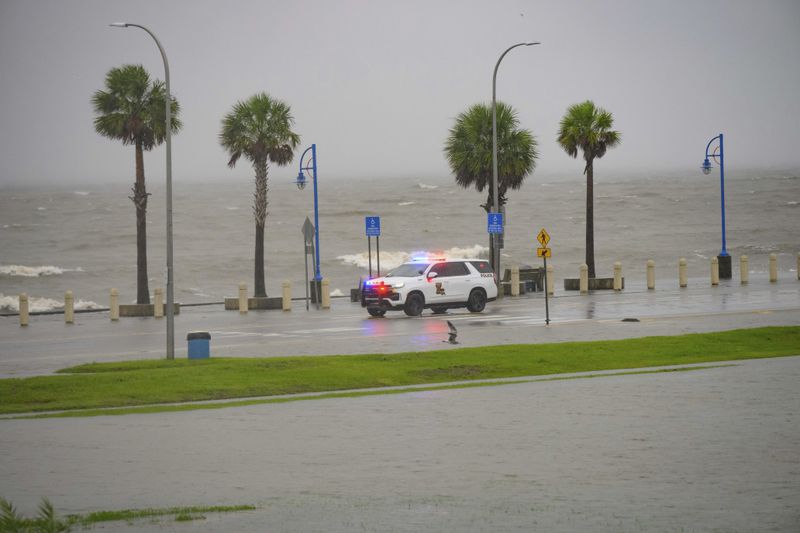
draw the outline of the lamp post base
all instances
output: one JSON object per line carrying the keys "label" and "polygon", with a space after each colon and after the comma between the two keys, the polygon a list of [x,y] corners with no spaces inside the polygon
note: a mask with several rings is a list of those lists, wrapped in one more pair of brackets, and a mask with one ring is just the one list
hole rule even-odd
{"label": "lamp post base", "polygon": [[721,279],[732,279],[732,257],[729,255],[718,255],[719,277]]}

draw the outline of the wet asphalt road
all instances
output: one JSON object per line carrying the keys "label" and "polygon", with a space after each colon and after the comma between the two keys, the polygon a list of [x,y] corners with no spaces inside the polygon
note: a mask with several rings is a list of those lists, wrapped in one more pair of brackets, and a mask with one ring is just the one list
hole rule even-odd
{"label": "wet asphalt road", "polygon": [[[222,305],[184,308],[175,319],[176,357],[186,357],[186,334],[191,331],[210,331],[212,357],[257,357],[367,353],[390,353],[448,348],[446,319],[458,327],[460,346],[608,339],[800,323],[800,280],[785,279],[773,284],[764,279],[753,279],[746,287],[732,280],[712,289],[705,280],[694,280],[688,289],[659,286],[655,292],[635,286],[618,293],[603,291],[584,296],[558,291],[550,301],[551,325],[545,326],[544,294],[536,293],[489,303],[484,313],[472,314],[461,308],[438,316],[426,311],[422,317],[408,318],[401,312],[389,313],[385,318],[371,319],[358,304],[335,298],[332,310],[305,310],[303,302],[294,302],[293,311],[252,311],[245,315],[222,309]],[[21,328],[16,317],[0,317],[0,377],[38,375],[86,362],[160,358],[165,355],[165,319],[125,318],[112,324],[107,313],[76,314],[76,325],[64,325],[62,315],[32,316],[28,328]],[[621,322],[625,318],[638,318],[640,322]]]}

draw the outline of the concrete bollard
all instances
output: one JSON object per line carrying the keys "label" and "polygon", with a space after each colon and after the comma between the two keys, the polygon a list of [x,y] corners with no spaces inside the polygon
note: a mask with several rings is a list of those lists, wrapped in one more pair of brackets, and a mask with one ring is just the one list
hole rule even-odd
{"label": "concrete bollard", "polygon": [[749,264],[747,255],[742,255],[740,258],[740,270],[741,284],[744,285],[748,284],[749,278]]}
{"label": "concrete bollard", "polygon": [[511,269],[510,288],[510,292],[511,296],[519,296],[519,279],[520,275],[518,266],[513,266]]}
{"label": "concrete bollard", "polygon": [[110,292],[110,320],[115,321],[119,321],[119,294],[117,288],[112,288]]}
{"label": "concrete bollard", "polygon": [[322,309],[330,309],[331,307],[330,286],[330,282],[328,278],[323,278],[321,282],[321,305]]}
{"label": "concrete bollard", "polygon": [[618,292],[622,290],[622,266],[621,262],[614,262],[614,267],[613,290]]}
{"label": "concrete bollard", "polygon": [[646,272],[647,286],[648,290],[655,290],[655,261],[651,259],[646,262]]}
{"label": "concrete bollard", "polygon": [[777,262],[777,254],[773,253],[769,257],[769,274],[770,282],[777,282],[778,277]]}
{"label": "concrete bollard", "polygon": [[282,311],[291,311],[291,282],[288,280],[284,280],[282,283]]}
{"label": "concrete bollard", "polygon": [[547,284],[546,291],[549,296],[554,296],[554,267],[551,265],[547,265]]}
{"label": "concrete bollard", "polygon": [[65,292],[64,301],[64,318],[66,324],[74,324],[74,297],[72,291],[69,290]]}
{"label": "concrete bollard", "polygon": [[248,300],[246,292],[247,292],[247,286],[243,283],[239,283],[239,314],[247,314],[248,310]]}
{"label": "concrete bollard", "polygon": [[164,314],[163,289],[157,287],[154,292],[154,318],[163,318]]}
{"label": "concrete bollard", "polygon": [[711,266],[711,286],[719,286],[719,261],[717,257],[713,257],[710,262]]}
{"label": "concrete bollard", "polygon": [[683,288],[687,287],[688,283],[687,262],[686,258],[679,258],[679,287]]}
{"label": "concrete bollard", "polygon": [[588,294],[588,265],[583,264],[580,266],[579,283],[579,290],[580,294]]}
{"label": "concrete bollard", "polygon": [[29,322],[29,304],[28,297],[26,293],[21,293],[19,296],[19,316],[20,326],[28,326]]}

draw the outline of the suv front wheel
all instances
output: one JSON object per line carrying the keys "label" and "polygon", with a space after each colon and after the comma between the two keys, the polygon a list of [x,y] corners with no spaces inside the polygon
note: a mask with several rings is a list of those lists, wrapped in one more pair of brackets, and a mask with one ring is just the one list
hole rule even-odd
{"label": "suv front wheel", "polygon": [[481,289],[473,289],[470,294],[467,303],[467,308],[470,312],[474,313],[478,313],[483,311],[485,307],[487,301],[487,297],[485,292]]}
{"label": "suv front wheel", "polygon": [[422,312],[424,308],[424,296],[418,292],[414,292],[409,294],[406,300],[404,307],[404,311],[406,315],[411,316],[419,316]]}

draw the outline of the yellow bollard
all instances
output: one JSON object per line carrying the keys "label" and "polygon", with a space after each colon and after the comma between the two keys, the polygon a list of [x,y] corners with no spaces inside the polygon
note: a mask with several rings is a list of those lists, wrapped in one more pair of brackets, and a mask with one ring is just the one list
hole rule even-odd
{"label": "yellow bollard", "polygon": [[119,294],[117,288],[112,288],[110,292],[110,320],[115,321],[119,320]]}
{"label": "yellow bollard", "polygon": [[719,262],[717,257],[713,257],[711,260],[711,286],[719,286]]}
{"label": "yellow bollard", "polygon": [[747,254],[740,257],[740,270],[741,284],[744,285],[748,284],[749,278],[749,263]]}
{"label": "yellow bollard", "polygon": [[321,305],[322,309],[330,309],[331,305],[330,289],[329,287],[330,283],[328,279],[324,278],[321,282]]}
{"label": "yellow bollard", "polygon": [[778,277],[777,262],[777,254],[773,253],[769,257],[769,272],[770,282],[777,282]]}
{"label": "yellow bollard", "polygon": [[554,267],[551,265],[547,265],[547,284],[546,291],[549,296],[554,296]]}
{"label": "yellow bollard", "polygon": [[21,293],[19,296],[19,316],[20,326],[28,326],[29,322],[29,304],[28,297],[26,293]]}
{"label": "yellow bollard", "polygon": [[519,267],[514,265],[511,269],[510,288],[510,292],[511,296],[519,296],[519,282],[520,284],[519,275],[520,277],[519,271]]}
{"label": "yellow bollard", "polygon": [[679,258],[679,287],[683,288],[687,287],[688,283],[687,264],[687,260],[684,258]]}
{"label": "yellow bollard", "polygon": [[247,286],[243,283],[239,283],[239,310],[240,314],[246,314],[248,311],[248,301],[246,291],[247,293]]}
{"label": "yellow bollard", "polygon": [[154,318],[163,318],[164,312],[163,289],[157,287],[154,291]]}
{"label": "yellow bollard", "polygon": [[648,290],[655,290],[655,261],[651,259],[647,261],[646,272],[647,286]]}
{"label": "yellow bollard", "polygon": [[282,283],[282,311],[291,311],[291,282],[288,280],[284,280]]}
{"label": "yellow bollard", "polygon": [[583,264],[580,266],[579,285],[579,290],[580,294],[588,294],[588,265]]}
{"label": "yellow bollard", "polygon": [[614,262],[614,267],[613,290],[618,292],[622,290],[622,266],[621,262]]}
{"label": "yellow bollard", "polygon": [[74,297],[72,291],[68,290],[65,294],[64,301],[64,318],[66,324],[74,324]]}

